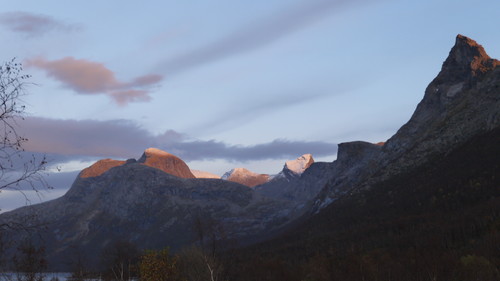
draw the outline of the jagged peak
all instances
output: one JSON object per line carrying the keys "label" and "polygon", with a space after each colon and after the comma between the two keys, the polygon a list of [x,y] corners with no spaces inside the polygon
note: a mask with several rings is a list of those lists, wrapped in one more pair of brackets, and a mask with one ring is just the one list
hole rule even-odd
{"label": "jagged peak", "polygon": [[[481,75],[485,73],[499,65],[500,65],[499,61],[490,58],[482,46],[475,41],[463,35],[458,34],[455,41],[455,44],[450,51],[448,56],[444,63],[441,71],[437,78],[443,78],[443,76],[448,79],[453,78],[463,79],[471,76],[473,77]],[[447,74],[453,74],[452,78]]]}
{"label": "jagged peak", "polygon": [[285,163],[284,170],[288,170],[294,173],[295,174],[300,175],[315,162],[311,154],[305,154],[301,156],[294,160],[286,161]]}

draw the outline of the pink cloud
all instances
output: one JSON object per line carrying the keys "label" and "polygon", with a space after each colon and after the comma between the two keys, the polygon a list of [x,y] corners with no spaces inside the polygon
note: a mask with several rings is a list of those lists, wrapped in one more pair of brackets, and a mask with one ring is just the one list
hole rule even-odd
{"label": "pink cloud", "polygon": [[35,67],[44,70],[48,76],[53,78],[59,81],[66,87],[71,89],[80,94],[105,94],[112,98],[118,105],[123,106],[131,102],[142,102],[151,100],[148,88],[160,82],[164,77],[154,74],[146,75],[138,77],[129,82],[123,82],[118,80],[115,76],[114,72],[101,63],[80,59],[76,59],[72,57],[68,57],[57,60],[50,61],[40,57],[26,61],[25,65],[29,67]]}
{"label": "pink cloud", "polygon": [[283,139],[278,139],[268,142],[249,146],[233,145],[214,140],[194,140],[183,134],[169,129],[161,134],[153,134],[133,122],[125,120],[111,120],[107,121],[87,120],[65,120],[34,117],[30,117],[20,121],[19,133],[30,140],[23,145],[26,151],[38,153],[54,154],[78,157],[82,156],[95,157],[112,157],[122,159],[139,156],[143,150],[149,147],[156,147],[175,154],[187,161],[218,159],[224,159],[228,161],[247,161],[271,159],[291,159],[305,153],[311,153],[316,156],[326,156],[335,154],[337,150],[337,144],[319,141],[294,141]]}

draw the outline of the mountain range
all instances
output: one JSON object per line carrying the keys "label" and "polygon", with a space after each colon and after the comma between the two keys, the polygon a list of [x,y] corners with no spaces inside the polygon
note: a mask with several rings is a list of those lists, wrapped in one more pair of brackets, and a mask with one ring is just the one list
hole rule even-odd
{"label": "mountain range", "polygon": [[[409,209],[399,213],[430,219],[416,211],[423,206],[436,208],[434,204],[450,204],[454,187],[440,181],[441,174],[451,185],[453,177],[460,178],[468,173],[478,173],[463,155],[477,161],[470,148],[482,144],[476,155],[488,155],[484,186],[493,186],[493,191],[488,188],[488,200],[497,200],[499,185],[491,185],[491,181],[497,182],[500,174],[498,154],[500,115],[500,62],[489,57],[480,44],[460,34],[436,78],[426,88],[424,96],[410,119],[387,142],[375,144],[359,141],[338,144],[337,159],[331,163],[315,162],[309,153],[295,160],[286,162],[282,171],[276,175],[257,174],[242,168],[233,169],[220,178],[198,171],[193,171],[178,157],[154,148],[146,149],[140,158],[123,161],[107,159],[100,161],[81,171],[69,191],[62,197],[52,201],[17,209],[0,215],[0,223],[22,222],[26,225],[44,225],[35,233],[5,233],[6,238],[15,241],[30,239],[35,243],[44,244],[51,270],[65,270],[69,268],[68,256],[84,255],[92,266],[97,266],[99,261],[94,256],[115,240],[125,240],[142,249],[170,247],[174,251],[203,239],[196,234],[200,227],[212,229],[216,240],[233,241],[240,246],[250,246],[237,253],[242,260],[274,252],[285,256],[303,252],[303,257],[310,257],[327,245],[329,250],[341,249],[342,255],[327,254],[345,260],[350,245],[354,254],[356,246],[344,236],[371,235],[385,241],[378,234],[366,231],[369,224],[383,224],[382,218],[392,222],[400,219],[403,234],[408,224],[395,210]],[[379,245],[377,241],[358,236],[361,245]],[[427,175],[432,186],[437,182],[445,185],[434,190],[429,188],[423,175]],[[447,166],[463,175],[451,175],[446,173]],[[499,214],[494,212],[490,215],[493,222],[499,222]],[[15,248],[4,252],[8,256],[15,256]],[[234,280],[245,280],[243,276],[233,273]],[[432,167],[439,167],[445,171],[434,171]],[[238,267],[244,271],[243,260]],[[467,167],[466,173],[460,165]]]}

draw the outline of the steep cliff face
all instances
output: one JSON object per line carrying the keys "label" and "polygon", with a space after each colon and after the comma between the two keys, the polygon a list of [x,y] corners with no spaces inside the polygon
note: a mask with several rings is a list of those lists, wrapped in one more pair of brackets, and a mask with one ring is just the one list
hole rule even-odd
{"label": "steep cliff face", "polygon": [[[350,157],[343,157],[343,145],[339,145],[339,159],[333,163],[335,167],[329,182],[316,201],[314,211],[327,205],[344,193],[368,189],[375,184],[390,177],[422,165],[436,157],[444,155],[476,135],[493,130],[500,126],[500,62],[489,57],[481,46],[473,40],[461,35],[457,35],[455,43],[443,65],[441,71],[426,89],[424,97],[407,123],[380,148],[362,149],[358,156],[348,153]],[[342,159],[347,159],[348,163]]]}
{"label": "steep cliff face", "polygon": [[410,120],[391,138],[387,142],[383,149],[386,157],[391,161],[401,158],[398,162],[402,164],[407,163],[411,165],[417,164],[425,160],[432,151],[439,153],[445,152],[468,139],[474,134],[490,130],[499,125],[500,115],[498,108],[500,108],[499,88],[500,82],[500,62],[489,57],[481,46],[474,41],[462,35],[458,35],[455,44],[444,63],[440,72],[426,89],[424,98],[419,104]]}

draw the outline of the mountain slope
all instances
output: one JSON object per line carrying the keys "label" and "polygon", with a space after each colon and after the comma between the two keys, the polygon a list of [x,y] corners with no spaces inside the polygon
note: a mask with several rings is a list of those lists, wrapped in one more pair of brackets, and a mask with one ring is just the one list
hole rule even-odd
{"label": "mountain slope", "polygon": [[[88,261],[89,266],[96,268],[99,264],[99,254],[106,245],[117,240],[130,242],[142,249],[170,247],[173,252],[198,240],[195,227],[197,223],[209,228],[216,228],[228,238],[241,239],[254,236],[278,227],[287,222],[286,204],[266,199],[256,194],[248,187],[235,183],[218,179],[187,179],[174,176],[163,171],[129,159],[125,164],[116,166],[95,177],[83,177],[79,175],[68,192],[62,197],[52,201],[21,208],[0,215],[0,223],[17,222],[23,221],[27,225],[44,225],[33,233],[3,232],[4,238],[17,242],[28,240],[35,244],[45,246],[50,270],[69,270],[72,265],[67,263],[69,257],[82,256]],[[3,253],[8,257],[14,257],[15,247]]]}
{"label": "mountain slope", "polygon": [[[463,35],[458,35],[448,57],[443,64],[441,71],[426,89],[424,97],[417,107],[409,121],[377,151],[372,149],[362,152],[358,158],[363,159],[356,164],[348,166],[350,176],[343,172],[336,171],[328,184],[316,201],[314,212],[336,200],[343,193],[369,189],[375,184],[400,173],[405,172],[421,165],[438,155],[445,154],[467,141],[473,136],[487,132],[500,125],[500,74],[499,61],[490,58],[486,53],[481,45]],[[339,146],[339,155],[343,147]]]}
{"label": "mountain slope", "polygon": [[329,178],[315,201],[311,212],[295,222],[295,227],[272,240],[239,251],[231,255],[228,275],[230,280],[487,280],[500,280],[500,259],[498,248],[500,241],[500,73],[499,62],[490,58],[478,43],[459,34],[455,43],[439,74],[426,89],[425,95],[410,120],[390,139],[383,145],[355,142],[340,144],[337,158],[322,175]]}
{"label": "mountain slope", "polygon": [[314,280],[429,280],[499,280],[500,257],[498,250],[500,237],[500,128],[478,135],[453,150],[434,158],[424,165],[380,182],[368,190],[351,195],[345,195],[286,234],[275,239],[237,252],[230,258],[235,262],[227,266],[239,270],[228,272],[231,280],[276,280],[265,276],[279,276],[287,280],[303,280],[307,278]]}

